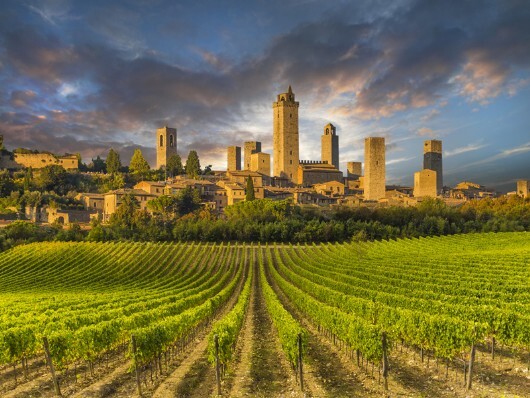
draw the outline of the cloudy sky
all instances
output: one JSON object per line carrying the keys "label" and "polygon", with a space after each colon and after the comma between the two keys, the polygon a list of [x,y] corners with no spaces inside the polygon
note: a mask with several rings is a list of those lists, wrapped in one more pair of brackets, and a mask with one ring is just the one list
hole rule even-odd
{"label": "cloudy sky", "polygon": [[505,190],[515,190],[515,179],[530,178],[530,3],[526,1],[459,1],[434,0],[414,1],[311,1],[307,0],[211,1],[180,1],[146,0],[132,1],[2,0],[0,7],[0,132],[8,149],[23,147],[58,152],[80,152],[86,161],[115,147],[127,164],[134,149],[140,147],[151,164],[155,165],[155,128],[167,125],[177,128],[179,153],[185,159],[190,149],[198,150],[202,165],[212,164],[215,169],[226,168],[226,147],[250,140],[262,140],[264,151],[272,152],[272,101],[291,84],[300,104],[300,151],[302,159],[319,159],[322,127],[332,121],[340,138],[340,160],[343,171],[347,161],[362,161],[365,136],[385,136],[387,144],[387,183],[412,185],[413,173],[422,167],[422,142],[434,138],[444,140],[444,183],[451,185],[465,179]]}

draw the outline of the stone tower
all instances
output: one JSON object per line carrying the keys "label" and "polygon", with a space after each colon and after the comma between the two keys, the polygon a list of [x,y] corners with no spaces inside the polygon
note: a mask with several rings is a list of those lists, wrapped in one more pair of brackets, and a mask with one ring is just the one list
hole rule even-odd
{"label": "stone tower", "polygon": [[244,169],[246,170],[250,170],[251,164],[251,155],[256,153],[261,152],[261,142],[255,141],[249,141],[244,143]]}
{"label": "stone tower", "polygon": [[428,140],[424,142],[424,154],[423,169],[428,169],[436,171],[436,190],[438,195],[441,194],[443,187],[443,179],[442,156],[442,141],[438,140]]}
{"label": "stone tower", "polygon": [[251,160],[250,171],[258,172],[267,176],[270,176],[270,154],[261,152],[258,152],[251,155]]}
{"label": "stone tower", "polygon": [[347,176],[348,178],[357,179],[361,176],[362,176],[362,163],[360,162],[347,162]]}
{"label": "stone tower", "polygon": [[385,197],[386,188],[385,185],[385,139],[382,137],[369,137],[365,139],[365,155],[364,196],[364,200],[378,200]]}
{"label": "stone tower", "polygon": [[174,128],[170,128],[166,126],[156,130],[157,165],[157,169],[163,166],[165,167],[170,156],[177,154],[177,130]]}
{"label": "stone tower", "polygon": [[424,170],[414,173],[414,188],[413,193],[414,197],[436,197],[438,193],[437,192],[437,175],[436,171],[428,169],[422,169]]}
{"label": "stone tower", "polygon": [[227,149],[227,170],[230,171],[234,171],[241,170],[241,147],[237,146],[229,146]]}
{"label": "stone tower", "polygon": [[518,195],[524,198],[528,198],[530,195],[530,181],[526,180],[518,180],[517,183],[517,195]]}
{"label": "stone tower", "polygon": [[322,162],[326,162],[334,166],[339,170],[339,138],[336,134],[336,130],[335,126],[329,123],[324,127],[324,132],[321,138],[321,158]]}
{"label": "stone tower", "polygon": [[298,114],[299,102],[295,102],[295,97],[290,85],[288,91],[277,96],[277,101],[273,103],[273,175],[279,177],[284,177],[288,179],[292,182],[296,182],[299,162],[299,141]]}

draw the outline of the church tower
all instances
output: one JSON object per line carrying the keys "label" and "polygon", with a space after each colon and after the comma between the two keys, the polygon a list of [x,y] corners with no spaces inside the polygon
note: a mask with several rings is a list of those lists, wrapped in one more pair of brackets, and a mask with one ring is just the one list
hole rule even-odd
{"label": "church tower", "polygon": [[321,138],[321,158],[322,162],[326,162],[332,165],[339,170],[339,138],[336,134],[336,129],[334,125],[329,122],[324,128],[324,132]]}
{"label": "church tower", "polygon": [[277,96],[277,101],[273,103],[273,175],[279,177],[283,177],[288,179],[296,184],[299,161],[299,141],[298,114],[299,102],[295,102],[295,97],[290,85],[288,91]]}
{"label": "church tower", "polygon": [[177,154],[177,132],[175,128],[170,128],[166,126],[157,130],[156,133],[157,163],[157,169],[163,166],[165,167],[170,156]]}

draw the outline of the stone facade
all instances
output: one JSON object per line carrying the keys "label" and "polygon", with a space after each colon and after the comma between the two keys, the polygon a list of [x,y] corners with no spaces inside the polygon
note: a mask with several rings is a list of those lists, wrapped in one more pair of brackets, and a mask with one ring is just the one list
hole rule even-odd
{"label": "stone facade", "polygon": [[[261,152],[261,142],[255,141],[248,141],[244,143],[244,169],[246,170],[250,170],[251,168],[251,155],[256,153]],[[270,176],[270,171],[269,174]]]}
{"label": "stone facade", "polygon": [[347,177],[355,180],[362,176],[362,162],[347,162]]}
{"label": "stone facade", "polygon": [[307,187],[332,181],[343,182],[343,173],[332,165],[325,163],[310,161],[301,161],[298,167],[296,183],[303,187]]}
{"label": "stone facade", "polygon": [[518,180],[517,183],[517,195],[524,197],[522,198],[526,198],[530,197],[530,181],[526,180]]}
{"label": "stone facade", "polygon": [[156,195],[151,194],[143,190],[135,189],[117,189],[119,190],[110,191],[104,194],[104,204],[103,221],[108,222],[111,216],[116,210],[121,203],[123,196],[129,194],[134,196],[137,201],[139,205],[140,210],[146,209],[148,201],[156,198]]}
{"label": "stone facade", "polygon": [[[227,170],[230,171],[234,171],[241,170],[241,147],[237,146],[229,146],[227,149]],[[245,155],[246,157],[246,153],[245,151]]]}
{"label": "stone facade", "polygon": [[299,102],[295,102],[295,96],[290,86],[288,92],[277,95],[277,101],[273,103],[273,175],[277,177],[283,177],[288,179],[292,182],[296,182],[299,159],[299,143],[298,114]]}
{"label": "stone facade", "polygon": [[365,164],[364,187],[364,200],[378,200],[385,197],[385,185],[386,181],[385,160],[385,139],[382,137],[369,137],[365,139]]}
{"label": "stone facade", "polygon": [[437,172],[433,170],[428,169],[424,169],[414,174],[414,197],[436,197],[438,192],[437,189]]}
{"label": "stone facade", "polygon": [[157,130],[156,132],[157,164],[156,168],[158,169],[164,166],[165,167],[170,156],[177,154],[177,132],[176,128],[170,128],[166,126]]}
{"label": "stone facade", "polygon": [[423,169],[435,170],[437,177],[436,190],[438,195],[442,193],[443,187],[443,177],[442,154],[442,141],[438,140],[428,140],[424,142],[424,154]]}
{"label": "stone facade", "polygon": [[251,155],[250,167],[250,171],[258,172],[267,176],[270,176],[271,172],[270,162],[271,164],[270,154],[261,152],[258,152]]}
{"label": "stone facade", "polygon": [[325,183],[319,184],[315,184],[313,187],[316,192],[323,195],[331,197],[344,196],[345,194],[345,184],[337,181],[330,181]]}
{"label": "stone facade", "polygon": [[2,156],[0,164],[1,168],[16,169],[28,168],[39,169],[51,165],[59,165],[68,170],[73,170],[78,169],[78,159],[76,155],[57,156],[52,154],[46,153],[14,153],[12,158],[6,156]]}
{"label": "stone facade", "polygon": [[336,129],[334,125],[329,122],[324,128],[324,132],[321,138],[321,159],[323,163],[326,162],[332,165],[339,170],[339,138],[336,134]]}

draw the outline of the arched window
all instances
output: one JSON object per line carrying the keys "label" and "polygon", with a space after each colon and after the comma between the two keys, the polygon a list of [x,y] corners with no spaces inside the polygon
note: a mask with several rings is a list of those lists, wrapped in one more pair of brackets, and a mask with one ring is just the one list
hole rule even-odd
{"label": "arched window", "polygon": [[160,147],[163,147],[163,135],[160,135],[160,145],[159,143]]}
{"label": "arched window", "polygon": [[329,133],[329,128],[326,128],[326,135],[330,134]]}
{"label": "arched window", "polygon": [[169,139],[170,143],[170,147],[173,147],[174,143],[173,140],[173,136],[171,133],[170,137],[170,141]]}

